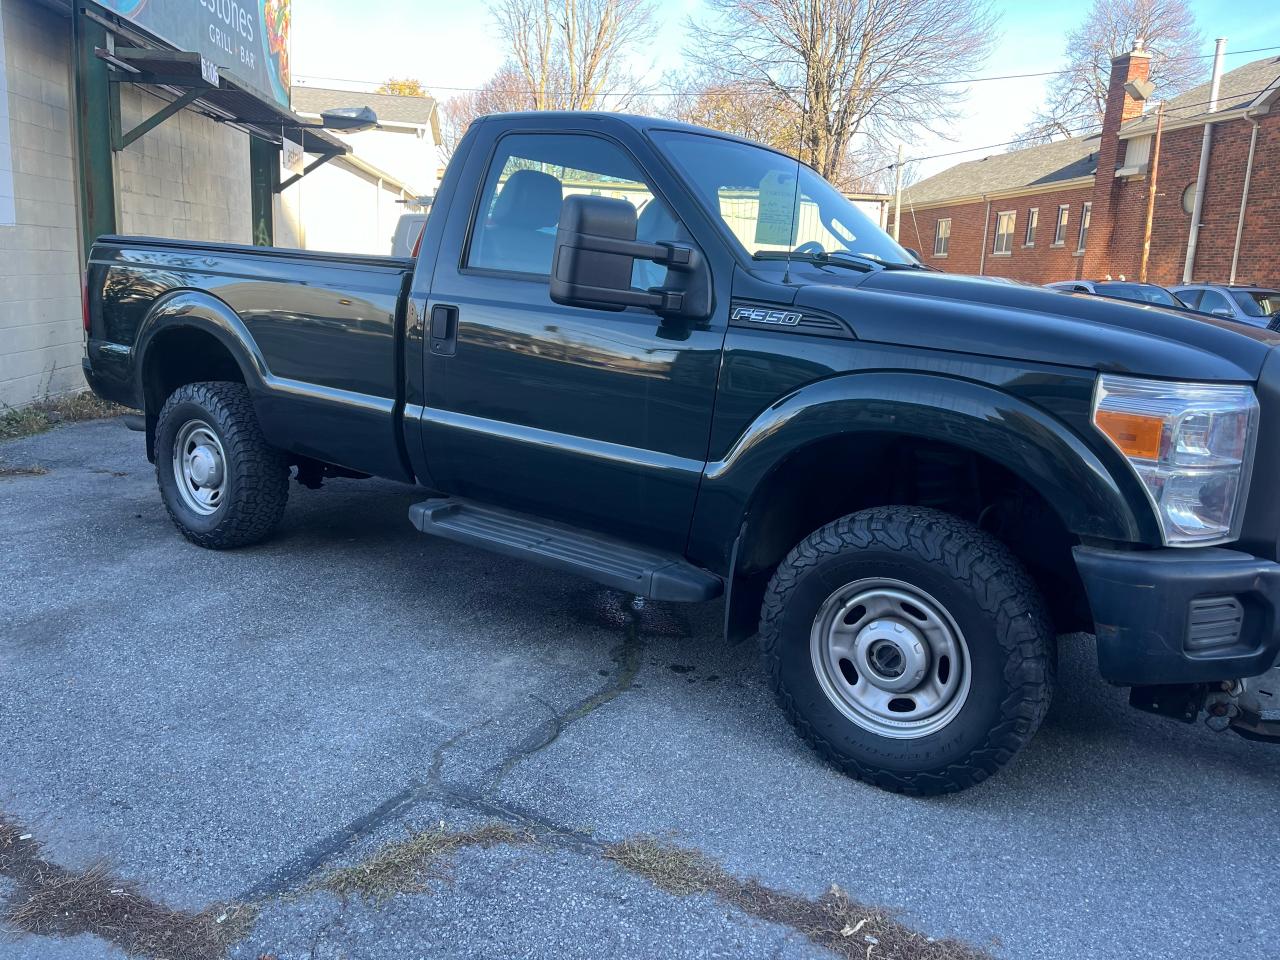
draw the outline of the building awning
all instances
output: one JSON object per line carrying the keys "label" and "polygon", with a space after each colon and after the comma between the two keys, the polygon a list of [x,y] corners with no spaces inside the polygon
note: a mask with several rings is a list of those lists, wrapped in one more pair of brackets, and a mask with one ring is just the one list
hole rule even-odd
{"label": "building awning", "polygon": [[[97,49],[94,53],[113,67],[111,78],[113,84],[128,83],[166,88],[177,98],[129,131],[121,130],[119,110],[113,110],[112,137],[114,149],[120,150],[179,111],[188,107],[200,109],[221,120],[243,128],[253,136],[277,145],[288,139],[300,145],[304,152],[319,156],[304,169],[304,174],[330,159],[351,152],[349,145],[283,106],[262,96],[232,73],[216,66],[198,53],[157,48],[116,46],[113,50]],[[288,186],[301,173],[280,186]]]}

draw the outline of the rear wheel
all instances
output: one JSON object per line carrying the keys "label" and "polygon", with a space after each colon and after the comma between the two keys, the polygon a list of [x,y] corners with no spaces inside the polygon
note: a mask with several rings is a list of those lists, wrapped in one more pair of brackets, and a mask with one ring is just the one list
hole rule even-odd
{"label": "rear wheel", "polygon": [[278,523],[287,501],[289,469],[283,453],[267,444],[257,420],[248,391],[243,384],[228,382],[203,382],[181,386],[168,398],[158,417],[155,442],[157,479],[165,506],[176,527],[192,542],[211,549],[225,549],[253,544],[266,538]]}
{"label": "rear wheel", "polygon": [[983,780],[1004,765],[1033,735],[1048,708],[1053,680],[1053,637],[1040,595],[1016,559],[1001,543],[969,523],[939,511],[913,507],[886,507],[858,512],[822,527],[795,547],[775,572],[764,601],[760,634],[765,661],[776,696],[801,735],[824,757],[848,774],[893,791],[928,794],[959,790]]}

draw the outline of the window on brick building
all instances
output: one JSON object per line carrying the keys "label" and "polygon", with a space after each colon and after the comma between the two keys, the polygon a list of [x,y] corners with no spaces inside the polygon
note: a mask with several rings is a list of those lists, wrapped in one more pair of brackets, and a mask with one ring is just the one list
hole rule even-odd
{"label": "window on brick building", "polygon": [[1024,246],[1034,246],[1035,236],[1036,229],[1038,225],[1038,208],[1033,207],[1028,210],[1028,214],[1026,230],[1024,241]]}
{"label": "window on brick building", "polygon": [[1064,246],[1069,216],[1069,205],[1063,204],[1058,207],[1053,243],[1054,246]]}
{"label": "window on brick building", "polygon": [[993,254],[1009,254],[1012,250],[1012,239],[1015,227],[1016,215],[1015,211],[1006,211],[997,213],[997,218]]}
{"label": "window on brick building", "polygon": [[1079,228],[1077,252],[1084,252],[1086,245],[1090,223],[1091,211],[1091,202],[1087,202],[1083,204]]}
{"label": "window on brick building", "polygon": [[937,220],[935,231],[934,256],[939,257],[944,257],[948,255],[949,249],[949,241],[951,226],[951,218],[945,218]]}

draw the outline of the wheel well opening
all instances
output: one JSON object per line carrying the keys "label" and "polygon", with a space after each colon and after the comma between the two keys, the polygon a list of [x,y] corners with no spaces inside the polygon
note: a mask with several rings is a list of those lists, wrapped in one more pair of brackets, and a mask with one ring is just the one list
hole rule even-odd
{"label": "wheel well opening", "polygon": [[1060,633],[1092,628],[1088,603],[1070,551],[1078,542],[1049,503],[1032,486],[1003,465],[971,450],[940,441],[886,434],[832,437],[796,452],[771,473],[752,499],[738,563],[738,573],[745,578],[759,578],[770,572],[801,539],[825,524],[860,509],[891,504],[933,507],[972,522],[1001,541],[1014,553],[1038,584]]}
{"label": "wheel well opening", "polygon": [[177,388],[190,383],[205,381],[221,381],[244,382],[244,376],[239,365],[228,348],[212,334],[197,329],[181,328],[160,333],[147,349],[143,373],[146,408],[148,414],[157,413],[165,401]]}
{"label": "wheel well opening", "polygon": [[159,333],[147,348],[142,373],[146,423],[148,456],[154,458],[155,425],[161,408],[168,397],[180,387],[190,383],[209,381],[245,382],[243,372],[229,349],[211,333],[193,328],[178,328]]}

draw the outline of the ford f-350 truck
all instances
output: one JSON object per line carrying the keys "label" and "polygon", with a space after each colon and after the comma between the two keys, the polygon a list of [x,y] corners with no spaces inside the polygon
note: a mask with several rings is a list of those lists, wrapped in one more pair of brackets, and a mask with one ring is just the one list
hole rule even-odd
{"label": "ford f-350 truck", "polygon": [[99,396],[141,409],[162,498],[179,531],[203,548],[236,548],[268,537],[284,509],[291,478],[315,487],[326,477],[379,475],[425,488],[409,517],[419,530],[560,568],[650,599],[724,602],[727,638],[758,636],[771,686],[801,735],[839,769],[890,790],[929,794],[966,788],[1000,769],[1033,735],[1051,702],[1058,633],[1096,633],[1099,671],[1144,709],[1275,740],[1280,566],[1280,335],[1185,313],[929,271],[811,169],[778,152],[723,134],[652,118],[585,113],[490,116],[473,124],[449,165],[414,260],[127,237],[99,238],[86,277],[87,378]]}

